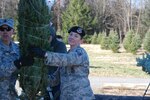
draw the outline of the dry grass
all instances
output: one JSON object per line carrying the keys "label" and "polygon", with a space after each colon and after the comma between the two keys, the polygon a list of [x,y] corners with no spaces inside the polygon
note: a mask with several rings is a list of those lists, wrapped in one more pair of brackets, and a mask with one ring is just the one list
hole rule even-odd
{"label": "dry grass", "polygon": [[134,55],[130,53],[126,53],[126,51],[122,48],[120,49],[120,53],[114,53],[110,50],[104,50],[100,49],[100,45],[85,44],[81,45],[81,46],[85,48],[89,56],[90,62],[90,75],[99,76],[107,76],[124,77],[133,77],[144,78],[148,78],[149,76],[149,75],[142,71],[141,68],[136,66],[136,58],[141,56],[143,53],[143,51],[139,51],[137,55]]}

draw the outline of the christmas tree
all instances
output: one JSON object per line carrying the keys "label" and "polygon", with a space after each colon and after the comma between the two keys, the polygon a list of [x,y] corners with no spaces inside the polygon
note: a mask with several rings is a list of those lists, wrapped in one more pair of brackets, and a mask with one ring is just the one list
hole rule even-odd
{"label": "christmas tree", "polygon": [[[47,5],[46,1],[44,0],[20,0],[18,6],[18,23],[19,43],[20,48],[21,56],[26,56],[28,53],[28,47],[31,45],[37,46],[43,49],[47,50],[51,50],[49,40],[50,33],[49,22],[51,18],[50,13],[50,9]],[[23,67],[19,72],[20,77],[19,78],[20,86],[22,87],[24,94],[24,96],[23,97],[29,100],[37,100],[43,96],[44,96],[47,84],[47,68],[45,64],[44,66],[44,62],[42,59],[36,58],[35,57],[34,64],[35,65],[31,66]]]}
{"label": "christmas tree", "polygon": [[149,53],[145,53],[145,54],[142,55],[144,56],[136,58],[137,64],[137,66],[141,66],[143,71],[144,71],[149,74],[150,74],[150,54]]}

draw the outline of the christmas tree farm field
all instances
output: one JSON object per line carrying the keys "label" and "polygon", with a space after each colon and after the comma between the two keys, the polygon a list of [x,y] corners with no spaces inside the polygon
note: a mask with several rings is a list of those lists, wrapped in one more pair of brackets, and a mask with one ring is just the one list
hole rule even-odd
{"label": "christmas tree farm field", "polygon": [[[135,64],[137,64],[136,59],[137,57],[141,57],[144,52],[143,50],[139,50],[136,56],[130,53],[127,53],[122,47],[119,51],[121,52],[119,53],[114,53],[110,50],[104,50],[100,49],[100,45],[86,44],[82,44],[81,46],[85,48],[89,56],[90,64],[90,78],[91,84],[94,94],[96,94],[99,98],[103,97],[103,100],[109,100],[113,99],[114,100],[121,100],[120,98],[124,96],[128,98],[123,100],[131,100],[128,96],[138,96],[142,97],[146,88],[149,83],[149,81],[143,85],[139,85],[140,83],[139,84],[135,82],[130,84],[130,80],[131,81],[138,79],[148,79],[150,76],[142,70],[142,67],[139,67]],[[125,84],[122,82],[120,81],[124,79],[126,80]],[[126,82],[128,83],[129,81],[129,84],[126,84]],[[106,98],[104,97],[103,96],[103,95],[107,97]],[[137,100],[138,99],[132,99],[135,100]],[[107,99],[110,98],[112,98],[111,99]]]}
{"label": "christmas tree farm field", "polygon": [[90,64],[90,76],[113,77],[126,77],[143,78],[147,78],[150,76],[143,71],[142,72],[142,67],[137,67],[137,65],[136,58],[142,56],[143,51],[141,49],[137,55],[134,55],[130,53],[128,53],[123,49],[121,47],[120,52],[121,53],[114,53],[110,50],[102,50],[100,47],[100,45],[86,44],[82,44],[81,46],[86,50],[89,56]]}

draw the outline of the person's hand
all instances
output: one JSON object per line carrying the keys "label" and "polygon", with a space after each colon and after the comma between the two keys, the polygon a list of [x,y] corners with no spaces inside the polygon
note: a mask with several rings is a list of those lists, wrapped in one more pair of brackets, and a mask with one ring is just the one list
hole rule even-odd
{"label": "person's hand", "polygon": [[25,56],[21,57],[18,59],[14,61],[14,65],[19,69],[22,67],[27,66],[32,66],[34,62],[34,58],[31,56]]}
{"label": "person's hand", "polygon": [[44,58],[45,56],[46,51],[45,51],[38,47],[32,46],[30,46],[29,49],[29,54],[33,56],[33,57]]}

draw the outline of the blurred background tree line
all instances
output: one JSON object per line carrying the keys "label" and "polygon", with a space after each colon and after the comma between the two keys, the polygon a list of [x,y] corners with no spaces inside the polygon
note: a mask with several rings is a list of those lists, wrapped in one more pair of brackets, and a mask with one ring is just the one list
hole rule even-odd
{"label": "blurred background tree line", "polygon": [[[87,34],[84,43],[100,44],[102,49],[110,49],[114,52],[118,52],[119,47],[120,49],[120,44],[124,44],[123,45],[127,52],[132,52],[130,53],[136,54],[136,51],[143,46],[146,51],[150,52],[150,0],[55,0],[55,3],[51,10],[51,12],[53,15],[51,20],[52,20],[56,29],[58,34],[63,36],[65,42],[67,43],[67,34],[68,36],[67,30],[73,25],[79,25],[85,29]],[[16,27],[17,25],[17,21],[18,17],[17,13],[18,9],[18,4],[19,0],[1,0],[0,3],[0,17],[2,18],[6,17],[10,17],[14,18],[16,22]],[[51,0],[46,0],[50,3],[51,3]],[[17,33],[15,39],[16,41],[17,39]]]}

